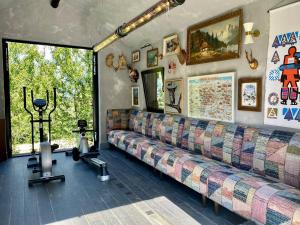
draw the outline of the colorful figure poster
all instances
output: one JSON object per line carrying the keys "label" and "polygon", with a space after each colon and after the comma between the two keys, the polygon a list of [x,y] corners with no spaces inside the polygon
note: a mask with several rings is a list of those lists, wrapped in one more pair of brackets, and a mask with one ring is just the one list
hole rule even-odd
{"label": "colorful figure poster", "polygon": [[[284,7],[270,12],[270,32],[269,41],[268,60],[266,74],[265,115],[265,124],[300,129],[300,89],[299,91],[300,83],[300,25],[297,21],[297,15],[300,9],[300,3],[292,5],[294,7]],[[284,20],[281,18],[289,18]]]}
{"label": "colorful figure poster", "polygon": [[188,116],[202,119],[222,121],[229,122],[234,122],[234,96],[235,72],[218,74],[190,77],[188,79]]}

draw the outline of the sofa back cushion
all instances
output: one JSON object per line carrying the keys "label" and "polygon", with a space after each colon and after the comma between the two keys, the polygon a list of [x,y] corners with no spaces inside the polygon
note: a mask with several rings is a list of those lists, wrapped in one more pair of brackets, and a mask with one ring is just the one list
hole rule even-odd
{"label": "sofa back cushion", "polygon": [[129,127],[129,129],[134,131],[138,133],[142,133],[142,129],[143,117],[144,113],[143,111],[133,110],[132,110],[130,114]]}
{"label": "sofa back cushion", "polygon": [[267,129],[254,128],[240,125],[213,121],[208,121],[180,116],[136,111],[132,111],[130,118],[129,128],[144,135],[181,148],[196,154],[202,154],[215,160],[221,161],[243,170],[252,171],[257,174],[280,180],[285,183],[300,188],[300,134],[296,133]]}
{"label": "sofa back cushion", "polygon": [[106,124],[106,131],[107,133],[112,130],[125,130],[129,129],[129,115],[131,111],[127,109],[112,109],[107,111]]}

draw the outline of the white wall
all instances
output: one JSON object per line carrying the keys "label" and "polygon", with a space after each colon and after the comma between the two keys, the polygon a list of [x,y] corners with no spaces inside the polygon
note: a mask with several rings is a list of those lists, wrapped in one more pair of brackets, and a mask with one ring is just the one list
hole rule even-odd
{"label": "white wall", "polygon": [[107,67],[105,64],[105,58],[109,53],[113,53],[115,57],[114,60],[114,65],[117,65],[118,58],[121,53],[125,54],[126,58],[130,61],[130,53],[128,49],[123,45],[119,42],[117,42],[100,52],[99,54],[100,80],[99,78],[100,86],[99,84],[100,90],[100,124],[101,136],[100,143],[106,143],[106,115],[107,109],[120,109],[125,108],[127,109],[131,107],[131,84],[127,70],[120,70],[116,72],[112,69]]}
{"label": "white wall", "polygon": [[[209,63],[187,66],[185,65],[181,66],[176,56],[165,57],[162,61],[159,62],[159,67],[165,67],[165,79],[184,78],[185,83],[183,115],[187,115],[187,77],[191,76],[224,72],[235,71],[237,75],[235,89],[236,102],[237,104],[238,88],[238,79],[244,77],[263,77],[263,87],[262,106],[264,106],[264,93],[265,73],[266,69],[269,34],[269,14],[267,11],[279,2],[279,0],[263,0],[244,6],[243,10],[244,16],[244,22],[255,22],[254,28],[260,30],[261,34],[260,38],[255,39],[255,43],[250,45],[244,45],[242,42],[241,56],[239,59],[229,60]],[[263,112],[255,112],[241,111],[237,110],[237,105],[235,106],[235,121],[239,123],[249,124],[257,126],[263,126],[264,116]],[[259,61],[259,67],[256,71],[251,70],[245,57],[245,50],[248,51],[252,49],[254,57]],[[137,63],[136,66],[140,72],[147,69],[146,56],[147,49],[141,51],[141,62]],[[182,48],[186,49],[186,45],[187,27],[183,32],[173,31],[179,34]],[[142,79],[139,80],[140,92],[140,100],[142,109],[146,108],[142,82]],[[175,74],[171,73],[168,73],[168,62],[173,59],[177,65],[177,70]],[[161,54],[162,52],[162,41],[152,44],[154,48],[158,47]],[[137,50],[140,46],[136,46]],[[196,23],[201,21],[195,21]]]}

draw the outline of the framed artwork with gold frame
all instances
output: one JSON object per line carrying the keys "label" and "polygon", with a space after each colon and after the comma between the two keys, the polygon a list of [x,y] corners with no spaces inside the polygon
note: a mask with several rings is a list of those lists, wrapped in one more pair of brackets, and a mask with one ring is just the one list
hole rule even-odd
{"label": "framed artwork with gold frame", "polygon": [[140,60],[140,50],[137,50],[132,52],[132,58],[131,56],[132,60],[131,60],[133,64],[134,63],[141,61]]}
{"label": "framed artwork with gold frame", "polygon": [[154,49],[148,50],[147,53],[147,66],[148,68],[158,66],[158,48],[156,48]]}
{"label": "framed artwork with gold frame", "polygon": [[171,35],[164,37],[163,42],[163,56],[168,56],[176,54],[176,52],[175,51],[178,45],[178,34],[171,34]]}
{"label": "framed artwork with gold frame", "polygon": [[228,13],[224,15],[211,19],[207,21],[196,24],[188,28],[187,35],[187,65],[199,64],[204,63],[232,59],[240,57],[241,44],[242,36],[243,17],[243,13],[242,9],[236,11]]}

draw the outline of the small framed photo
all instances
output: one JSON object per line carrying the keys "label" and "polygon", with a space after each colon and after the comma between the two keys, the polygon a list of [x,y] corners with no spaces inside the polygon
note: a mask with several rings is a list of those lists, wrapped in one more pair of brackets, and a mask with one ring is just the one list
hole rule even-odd
{"label": "small framed photo", "polygon": [[165,56],[174,55],[175,53],[175,51],[178,45],[178,34],[173,34],[168,36],[163,39],[163,55]]}
{"label": "small framed photo", "polygon": [[183,90],[184,86],[183,83],[183,79],[172,79],[170,80],[165,80],[165,86],[164,84],[165,92],[165,111],[163,112],[170,114],[181,114],[183,111],[183,101],[184,103],[183,94]]}
{"label": "small framed photo", "polygon": [[135,50],[137,51],[133,51],[132,54],[132,63],[135,63],[140,61],[140,50]]}
{"label": "small framed photo", "polygon": [[153,67],[158,66],[158,48],[154,48],[156,49],[148,50],[147,53],[147,67]]}
{"label": "small framed photo", "polygon": [[134,86],[133,88],[132,86],[132,107],[139,107],[139,88],[138,86]]}
{"label": "small framed photo", "polygon": [[240,78],[238,82],[238,110],[249,111],[261,112],[261,107],[262,101],[261,103],[262,95],[262,79],[260,78]]}

